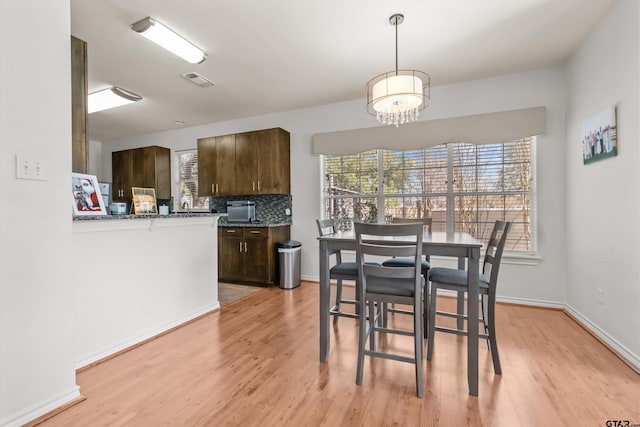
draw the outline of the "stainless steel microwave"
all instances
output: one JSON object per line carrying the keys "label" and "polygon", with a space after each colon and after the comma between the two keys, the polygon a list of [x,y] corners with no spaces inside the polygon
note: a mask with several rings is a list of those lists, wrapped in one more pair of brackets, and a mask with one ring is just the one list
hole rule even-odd
{"label": "stainless steel microwave", "polygon": [[227,219],[229,223],[240,222],[255,222],[255,202],[251,201],[228,201],[227,204],[227,211],[228,217]]}

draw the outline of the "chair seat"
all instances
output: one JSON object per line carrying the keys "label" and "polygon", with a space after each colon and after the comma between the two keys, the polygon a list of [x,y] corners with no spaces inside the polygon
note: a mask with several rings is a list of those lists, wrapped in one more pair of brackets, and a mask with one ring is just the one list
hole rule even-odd
{"label": "chair seat", "polygon": [[[429,271],[429,280],[436,283],[459,287],[467,289],[467,271],[457,269],[436,267]],[[489,289],[489,276],[480,273],[479,280],[479,289],[481,292]]]}
{"label": "chair seat", "polygon": [[358,276],[358,267],[356,262],[342,262],[337,264],[330,269],[330,275],[354,276]]}
{"label": "chair seat", "polygon": [[[379,294],[412,297],[414,296],[414,279],[410,278],[406,279],[400,279],[396,278],[392,279],[392,284],[390,287],[390,279],[372,276],[366,279],[366,292]],[[425,282],[424,277],[421,276],[421,288],[424,287]]]}
{"label": "chair seat", "polygon": [[[399,257],[393,258],[387,260],[382,263],[383,266],[388,267],[410,267],[414,265],[414,260],[410,258]],[[428,271],[431,267],[429,261],[423,259],[421,263],[422,265],[422,269],[421,273],[426,276]]]}

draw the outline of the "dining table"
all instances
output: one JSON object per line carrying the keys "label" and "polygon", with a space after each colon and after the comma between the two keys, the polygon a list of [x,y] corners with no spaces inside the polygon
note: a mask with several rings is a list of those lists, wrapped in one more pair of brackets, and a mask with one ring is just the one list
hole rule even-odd
{"label": "dining table", "polygon": [[[482,243],[468,233],[462,232],[437,232],[425,231],[423,238],[423,255],[453,257],[458,258],[458,269],[464,269],[466,264],[468,285],[467,312],[468,319],[479,319],[478,299],[479,291],[479,262]],[[319,342],[319,354],[321,362],[327,362],[330,350],[330,280],[329,276],[330,264],[330,254],[336,250],[356,251],[355,230],[346,230],[318,237],[319,243],[319,285],[320,289],[319,308],[320,333]],[[473,396],[478,396],[478,344],[479,322],[475,321],[468,321],[467,354],[467,375],[469,394]],[[458,300],[458,312],[462,311],[464,302],[460,294]],[[402,239],[396,238],[401,245]],[[427,332],[425,327],[425,337]]]}

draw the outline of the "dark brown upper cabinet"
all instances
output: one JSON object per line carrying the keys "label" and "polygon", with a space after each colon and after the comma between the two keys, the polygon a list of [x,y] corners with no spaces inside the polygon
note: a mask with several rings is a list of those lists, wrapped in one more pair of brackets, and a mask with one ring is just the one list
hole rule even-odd
{"label": "dark brown upper cabinet", "polygon": [[141,148],[112,152],[112,199],[117,202],[125,202],[131,207],[132,194],[131,187],[155,188],[156,199],[171,199],[171,170],[170,149],[157,146],[149,146]]}
{"label": "dark brown upper cabinet", "polygon": [[215,137],[198,139],[198,149],[199,187],[201,196],[225,196],[267,194],[290,194],[290,136],[288,132],[280,128],[269,129]]}

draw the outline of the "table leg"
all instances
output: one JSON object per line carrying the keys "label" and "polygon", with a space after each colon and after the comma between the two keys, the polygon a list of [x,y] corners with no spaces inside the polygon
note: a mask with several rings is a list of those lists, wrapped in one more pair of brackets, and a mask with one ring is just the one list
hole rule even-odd
{"label": "table leg", "polygon": [[478,320],[479,316],[478,309],[479,281],[479,262],[480,248],[470,248],[468,251],[468,298],[467,303],[468,325],[468,359],[467,363],[468,377],[469,395],[478,396]]}
{"label": "table leg", "polygon": [[320,334],[319,338],[320,344],[320,362],[327,362],[330,347],[330,318],[329,314],[330,306],[330,292],[329,269],[329,256],[328,245],[326,241],[320,241],[319,256],[319,274],[320,278],[319,283],[319,304]]}

